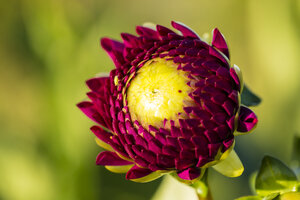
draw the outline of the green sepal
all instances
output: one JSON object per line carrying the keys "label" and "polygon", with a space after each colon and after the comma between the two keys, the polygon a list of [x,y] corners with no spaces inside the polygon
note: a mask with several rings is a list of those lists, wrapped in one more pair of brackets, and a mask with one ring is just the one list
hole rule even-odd
{"label": "green sepal", "polygon": [[132,165],[128,165],[116,166],[110,166],[106,165],[105,168],[110,171],[114,173],[127,173],[132,166],[133,168],[133,163]]}
{"label": "green sepal", "polygon": [[132,181],[140,183],[146,183],[157,179],[164,175],[164,174],[158,171],[154,171],[156,172],[153,172],[148,175],[141,178],[133,179],[129,179]]}
{"label": "green sepal", "polygon": [[292,191],[297,187],[298,183],[297,178],[293,171],[283,163],[279,160],[270,156],[265,156],[262,161],[262,163],[255,182],[255,187],[256,193],[262,196],[267,196],[273,193],[282,193]]}
{"label": "green sepal", "polygon": [[241,175],[243,173],[244,169],[243,165],[238,156],[234,150],[232,150],[226,159],[213,166],[214,169],[220,173],[228,177],[237,177]]}
{"label": "green sepal", "polygon": [[247,86],[247,85],[244,84],[244,85],[241,95],[241,103],[246,106],[256,106],[260,104],[261,103],[261,99],[250,90]]}

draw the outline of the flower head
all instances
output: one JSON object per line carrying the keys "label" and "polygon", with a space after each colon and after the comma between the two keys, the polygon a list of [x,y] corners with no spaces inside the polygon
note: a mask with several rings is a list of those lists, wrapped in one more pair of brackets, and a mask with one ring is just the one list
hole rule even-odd
{"label": "flower head", "polygon": [[234,135],[251,131],[257,123],[256,115],[248,108],[240,104],[240,96],[243,85],[240,70],[236,65],[231,66],[229,62],[229,51],[224,38],[218,29],[214,29],[211,45],[204,41],[191,29],[180,23],[172,22],[172,26],[180,32],[180,34],[157,24],[156,29],[140,26],[136,27],[137,36],[126,33],[121,34],[123,42],[119,42],[108,38],[101,39],[101,44],[112,59],[117,68],[110,72],[109,77],[99,77],[88,80],[87,84],[91,91],[87,93],[90,100],[79,103],[78,107],[89,117],[100,125],[91,127],[92,132],[97,136],[96,142],[107,150],[100,153],[97,158],[96,163],[114,172],[126,172],[126,178],[135,181],[144,182],[152,180],[166,173],[175,173],[180,179],[190,181],[199,178],[208,166],[214,166],[218,171],[226,170],[226,162],[232,162],[230,166],[238,166],[240,171],[227,174],[231,176],[239,176],[243,170],[236,154],[232,151],[234,144]]}

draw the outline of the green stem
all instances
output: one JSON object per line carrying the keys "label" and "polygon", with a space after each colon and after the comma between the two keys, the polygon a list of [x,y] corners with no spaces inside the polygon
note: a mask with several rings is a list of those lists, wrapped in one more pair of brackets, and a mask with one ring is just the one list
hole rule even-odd
{"label": "green stem", "polygon": [[200,180],[192,184],[192,185],[190,186],[194,188],[199,200],[213,200],[210,189],[209,187],[207,177],[208,179],[208,171],[207,169],[203,176]]}
{"label": "green stem", "polygon": [[210,189],[208,187],[208,192],[205,198],[204,196],[203,196],[196,191],[198,199],[199,200],[213,200]]}

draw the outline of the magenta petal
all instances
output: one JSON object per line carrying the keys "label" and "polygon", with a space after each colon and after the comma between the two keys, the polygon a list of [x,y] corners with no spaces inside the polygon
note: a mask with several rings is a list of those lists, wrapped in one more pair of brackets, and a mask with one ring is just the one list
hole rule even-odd
{"label": "magenta petal", "polygon": [[112,59],[116,65],[117,66],[124,62],[123,53],[124,48],[124,44],[120,42],[107,38],[102,38],[101,41],[101,45],[103,49],[107,52]]}
{"label": "magenta petal", "polygon": [[253,111],[246,107],[242,106],[240,108],[238,123],[239,121],[237,131],[242,132],[248,132],[252,130],[256,125],[258,121],[257,117]]}
{"label": "magenta petal", "polygon": [[130,165],[134,163],[124,160],[118,156],[115,152],[105,151],[100,153],[99,153],[96,159],[96,164],[98,165],[102,165],[115,166]]}
{"label": "magenta petal", "polygon": [[162,37],[167,37],[167,35],[171,33],[172,34],[176,34],[176,33],[169,29],[165,27],[160,25],[156,25],[156,27],[158,34]]}
{"label": "magenta petal", "polygon": [[106,81],[110,78],[108,77],[96,77],[98,78],[93,78],[86,81],[87,86],[93,91],[96,92],[100,92],[105,89],[104,88],[103,86],[106,85],[107,82]]}
{"label": "magenta petal", "polygon": [[213,31],[213,34],[212,45],[216,47],[217,48],[229,58],[229,54],[228,47],[227,45],[224,37],[216,27]]}
{"label": "magenta petal", "polygon": [[152,173],[153,172],[149,169],[141,168],[135,165],[136,166],[134,166],[128,171],[126,175],[126,179],[130,180],[131,179],[138,179],[146,176]]}
{"label": "magenta petal", "polygon": [[92,129],[91,130],[96,136],[98,138],[104,142],[108,144],[112,142],[111,136],[112,137],[113,135],[109,132],[105,131],[105,130],[98,126],[94,126],[90,128]]}
{"label": "magenta petal", "polygon": [[96,122],[101,124],[105,126],[105,123],[103,119],[95,108],[94,104],[90,102],[84,101],[85,102],[81,102],[77,104],[77,107],[86,115],[91,119]]}
{"label": "magenta petal", "polygon": [[217,50],[210,46],[209,49],[209,54],[221,60],[224,64],[228,65],[228,63],[226,59],[225,60],[225,56],[218,52]]}
{"label": "magenta petal", "polygon": [[183,36],[188,37],[196,38],[199,39],[199,37],[195,32],[185,25],[179,22],[172,21],[171,23],[174,28],[180,31],[183,35]]}
{"label": "magenta petal", "polygon": [[192,180],[199,177],[201,173],[201,169],[197,168],[188,168],[184,170],[177,173],[180,178],[186,180]]}
{"label": "magenta petal", "polygon": [[154,30],[153,29],[141,26],[137,26],[136,29],[137,34],[140,34],[138,35],[153,39],[157,40],[159,39],[158,36],[157,32]]}
{"label": "magenta petal", "polygon": [[233,79],[235,84],[236,84],[238,90],[240,91],[241,87],[239,78],[236,72],[233,68],[230,68],[230,74],[232,78]]}
{"label": "magenta petal", "polygon": [[128,33],[122,33],[121,36],[124,42],[125,46],[131,48],[135,48],[139,47],[139,39],[138,37]]}

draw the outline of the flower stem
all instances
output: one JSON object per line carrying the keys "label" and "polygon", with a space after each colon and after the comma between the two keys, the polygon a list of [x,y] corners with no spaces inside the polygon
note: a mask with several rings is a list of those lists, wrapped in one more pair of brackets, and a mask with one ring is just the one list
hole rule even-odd
{"label": "flower stem", "polygon": [[191,186],[194,188],[199,200],[213,200],[210,189],[208,183],[207,179],[208,175],[208,170],[206,170],[202,178],[198,181],[192,184]]}
{"label": "flower stem", "polygon": [[198,199],[199,200],[213,200],[210,189],[209,189],[207,194],[206,197],[203,196],[196,191]]}

